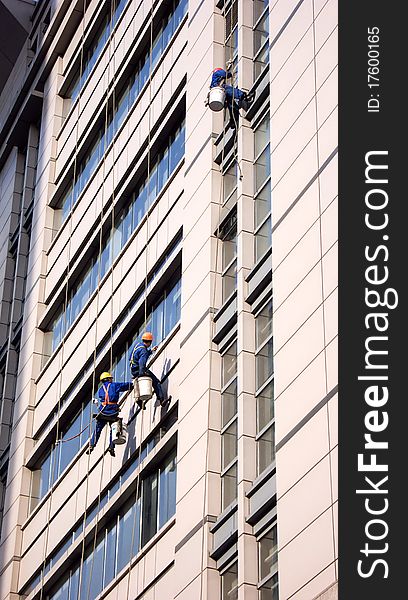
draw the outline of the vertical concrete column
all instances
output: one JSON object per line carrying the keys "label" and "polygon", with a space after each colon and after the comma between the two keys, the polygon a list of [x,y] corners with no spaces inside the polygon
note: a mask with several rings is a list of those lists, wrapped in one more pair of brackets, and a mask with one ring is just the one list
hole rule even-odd
{"label": "vertical concrete column", "polygon": [[211,340],[213,333],[212,318],[221,301],[221,285],[219,272],[220,256],[219,240],[214,236],[220,213],[221,176],[213,160],[214,151],[213,140],[222,129],[222,113],[213,113],[204,105],[213,69],[224,62],[223,52],[224,24],[221,14],[211,1],[202,3],[196,0],[189,3],[186,114],[186,133],[185,170],[183,232],[183,254],[180,368],[177,491],[175,573],[175,596],[176,600],[219,598],[219,578],[215,563],[209,557],[211,540],[210,527],[221,510],[220,469],[220,355]]}
{"label": "vertical concrete column", "polygon": [[[258,596],[257,587],[257,566],[256,541],[252,533],[252,527],[246,521],[249,511],[249,503],[246,495],[256,477],[256,445],[255,440],[256,428],[255,375],[255,341],[254,320],[249,306],[245,301],[248,292],[245,280],[254,263],[254,236],[253,170],[254,150],[253,134],[249,122],[244,118],[245,112],[241,111],[240,126],[238,132],[238,159],[240,167],[238,174],[243,176],[238,182],[237,229],[237,247],[238,253],[237,276],[238,369],[238,556],[238,600],[256,600]],[[238,12],[238,42],[239,58],[238,62],[239,84],[240,89],[248,90],[252,86],[253,74],[252,52],[253,48],[252,31],[252,3],[240,0]]]}

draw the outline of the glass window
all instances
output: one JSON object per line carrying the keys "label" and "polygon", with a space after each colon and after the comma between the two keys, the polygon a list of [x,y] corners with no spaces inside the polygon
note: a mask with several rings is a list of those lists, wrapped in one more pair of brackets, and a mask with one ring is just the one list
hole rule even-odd
{"label": "glass window", "polygon": [[262,473],[275,459],[275,427],[274,422],[271,427],[264,432],[257,440],[258,456],[258,474]]}
{"label": "glass window", "polygon": [[272,300],[270,300],[262,309],[257,315],[255,322],[256,348],[258,348],[269,338],[272,333]]}
{"label": "glass window", "polygon": [[260,190],[255,199],[255,228],[259,227],[259,226],[271,212],[271,185],[269,180],[264,187]]}
{"label": "glass window", "polygon": [[50,595],[49,598],[51,600],[69,600],[69,586],[70,582],[69,577],[66,580],[61,586],[55,593]]}
{"label": "glass window", "polygon": [[277,532],[277,525],[275,525],[258,541],[259,555],[259,578],[261,581],[272,573],[272,567],[277,563],[278,557]]}
{"label": "glass window", "polygon": [[143,483],[143,504],[142,527],[142,545],[146,544],[155,534],[157,530],[157,516],[158,494],[158,480],[157,473],[155,473],[145,479]]}
{"label": "glass window", "polygon": [[103,588],[115,577],[116,571],[116,555],[117,533],[117,528],[116,523],[107,531],[106,540],[106,545],[105,564],[104,575]]}
{"label": "glass window", "polygon": [[[168,166],[168,156],[171,152],[174,144],[183,141],[179,149],[184,155],[184,137],[181,138],[184,126],[176,136],[176,140],[165,150],[161,163],[162,167],[158,176],[157,162],[153,168],[149,182],[143,180],[139,185],[139,190],[132,199],[126,213],[121,212],[116,220],[113,236],[110,231],[102,246],[102,251],[99,257],[99,244],[97,249],[98,254],[90,260],[90,265],[83,278],[71,291],[71,299],[65,312],[62,310],[53,322],[52,349],[54,350],[69,327],[85,305],[90,296],[96,288],[99,280],[107,273],[113,262],[145,214],[148,206],[147,189],[148,183],[151,195],[150,203],[156,198],[158,187],[158,177],[167,178],[171,175]],[[172,138],[170,135],[169,144]]]}
{"label": "glass window", "polygon": [[40,471],[39,497],[41,499],[45,494],[48,490],[50,486],[51,462],[52,455],[53,454],[49,453],[41,464]]}
{"label": "glass window", "polygon": [[221,479],[222,487],[222,508],[223,510],[233,502],[237,497],[237,467],[236,462],[229,470],[224,473]]}
{"label": "glass window", "polygon": [[255,165],[255,179],[256,191],[262,186],[265,181],[270,175],[271,170],[270,169],[270,156],[269,145],[261,154],[257,159]]}
{"label": "glass window", "polygon": [[94,552],[91,551],[83,563],[82,569],[81,586],[81,597],[91,599],[89,600],[94,600],[99,593],[101,592],[103,583],[103,573],[104,545],[105,539],[104,535],[97,545]]}
{"label": "glass window", "polygon": [[158,167],[158,190],[162,189],[169,176],[169,151],[167,148],[159,162]]}
{"label": "glass window", "polygon": [[140,519],[138,518],[139,512],[139,507],[136,511],[135,505],[130,503],[130,501],[119,519],[117,557],[117,572],[120,572],[129,562],[134,554],[131,550],[132,542],[132,536],[133,538],[133,543],[134,549],[138,547],[137,541],[138,537],[138,523]]}
{"label": "glass window", "polygon": [[238,179],[237,174],[237,164],[235,161],[227,170],[223,175],[223,200],[224,202],[231,196],[234,191],[236,192]]}
{"label": "glass window", "polygon": [[222,469],[225,469],[237,456],[237,420],[235,419],[228,428],[222,432],[221,440],[222,438]]}
{"label": "glass window", "polygon": [[176,457],[174,453],[167,460],[164,466],[160,468],[159,495],[159,529],[175,514],[176,506]]}
{"label": "glass window", "polygon": [[235,260],[230,266],[223,274],[222,279],[222,294],[223,302],[227,300],[235,291],[237,286],[237,261]]}
{"label": "glass window", "polygon": [[165,321],[165,334],[166,337],[180,319],[181,305],[181,283],[179,280],[177,283],[168,294],[166,298]]}
{"label": "glass window", "polygon": [[227,350],[222,356],[222,386],[226,385],[236,374],[237,370],[237,342],[234,342]]}
{"label": "glass window", "polygon": [[231,227],[224,235],[222,239],[222,266],[223,270],[227,267],[236,256],[237,252],[237,234],[236,223],[231,226]]}
{"label": "glass window", "polygon": [[255,56],[260,49],[265,43],[268,39],[269,33],[269,25],[268,13],[267,10],[262,17],[257,23],[254,29],[254,54]]}
{"label": "glass window", "polygon": [[256,373],[256,389],[259,389],[267,380],[273,373],[273,341],[271,338],[259,351],[256,355],[255,359]]}
{"label": "glass window", "polygon": [[236,562],[227,569],[221,576],[222,600],[238,600],[238,563]]}
{"label": "glass window", "polygon": [[256,231],[255,236],[255,257],[256,261],[260,259],[271,246],[272,242],[272,235],[271,218],[270,216],[261,227]]}
{"label": "glass window", "polygon": [[172,173],[175,168],[178,164],[184,155],[185,139],[185,127],[184,123],[183,123],[176,135],[173,143],[170,148],[170,152],[169,165],[170,173]]}
{"label": "glass window", "polygon": [[255,155],[257,158],[260,154],[270,142],[270,118],[268,113],[258,126],[255,131]]}
{"label": "glass window", "polygon": [[165,305],[165,301],[163,300],[156,306],[152,314],[152,316],[150,328],[154,331],[155,339],[155,344],[160,343],[164,338],[164,319]]}
{"label": "glass window", "polygon": [[222,428],[234,417],[237,412],[237,380],[235,379],[224,391],[221,396],[222,418]]}
{"label": "glass window", "polygon": [[[81,420],[81,415],[79,412],[73,420],[71,424],[65,432],[62,437],[62,441],[60,444],[61,453],[60,458],[59,473],[62,473],[77,453],[79,449],[79,437],[74,437],[79,434],[80,430]],[[69,440],[65,442],[64,440]],[[68,439],[73,438],[75,439]]]}
{"label": "glass window", "polygon": [[256,398],[257,402],[257,432],[259,432],[263,429],[273,420],[274,416],[274,381],[272,380],[262,391]]}
{"label": "glass window", "polygon": [[278,574],[275,574],[271,579],[264,583],[260,589],[260,593],[259,598],[261,600],[279,600]]}

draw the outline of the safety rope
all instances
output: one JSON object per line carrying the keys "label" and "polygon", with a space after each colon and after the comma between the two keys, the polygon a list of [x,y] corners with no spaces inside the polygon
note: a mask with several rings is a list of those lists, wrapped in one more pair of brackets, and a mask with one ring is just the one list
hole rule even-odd
{"label": "safety rope", "polygon": [[[203,599],[205,560],[205,543],[207,526],[205,520],[206,516],[207,494],[207,486],[209,455],[210,415],[211,393],[213,365],[213,352],[212,347],[216,324],[214,319],[215,313],[214,311],[216,302],[217,284],[219,278],[218,273],[218,266],[220,247],[220,233],[217,229],[215,255],[215,273],[213,293],[210,310],[209,344],[208,349],[210,354],[209,365],[209,376],[207,414],[206,449],[205,456],[204,483],[202,522],[201,557],[200,584],[200,600],[204,600]],[[220,168],[221,180],[220,191],[218,205],[217,227],[219,227],[221,216],[221,211],[223,200],[225,173],[221,172],[224,160],[225,146],[225,132],[223,123],[223,139]],[[222,15],[225,23],[225,1],[223,5]],[[232,34],[232,15],[231,13],[230,26],[230,37]],[[225,34],[223,45],[225,54],[226,42],[226,36]],[[230,63],[231,61],[232,48],[230,42]],[[234,91],[232,101],[234,102]],[[233,109],[231,114],[235,115]],[[235,121],[236,129],[237,133],[237,125]]]}
{"label": "safety rope", "polygon": [[[112,95],[112,127],[114,130],[115,110],[115,95],[116,79],[115,66],[114,62],[116,49],[114,27],[115,1],[111,0],[111,22],[112,26],[109,39],[108,76],[109,82],[112,58],[113,56]],[[99,484],[98,499],[96,513],[96,519],[94,529],[91,565],[88,580],[86,600],[90,600],[90,595],[98,530],[100,512],[100,508],[106,450],[102,452],[101,472]],[[112,193],[111,228],[110,237],[112,245],[112,259],[113,257],[113,250],[115,211],[115,183],[114,179],[115,161],[115,135],[112,135]],[[113,364],[113,259],[110,272],[111,284],[110,309],[111,314],[110,333],[110,370],[112,370]],[[93,377],[92,393],[95,388],[96,370],[97,338],[97,327],[99,311],[99,292],[101,277],[101,261],[98,273],[98,299],[96,315],[94,354]],[[107,144],[104,150],[102,187],[101,210],[100,239],[100,259],[102,252],[102,236],[104,204],[105,178],[106,174],[105,169],[106,164]],[[109,102],[109,83],[106,92],[105,133],[105,138],[108,126]],[[106,446],[106,439],[108,430],[111,439],[112,431],[112,424],[108,423],[105,427],[105,433],[104,446]],[[82,546],[81,569],[84,561],[85,545],[85,536],[84,534]],[[87,487],[85,497],[87,500],[88,494],[89,470],[88,468],[87,477]],[[84,518],[84,525],[83,530],[85,533],[86,515],[87,511],[85,507]],[[88,454],[88,466],[90,459],[90,454]],[[112,55],[112,39],[114,47]],[[79,587],[79,593],[81,596],[81,587]]]}
{"label": "safety rope", "polygon": [[[149,64],[149,84],[148,133],[147,156],[147,200],[146,231],[145,277],[144,319],[144,324],[143,331],[145,331],[147,326],[148,276],[148,258],[149,236],[150,198],[150,185],[151,155],[151,129],[152,81],[152,74],[153,66],[152,62],[153,38],[153,6],[151,10],[150,37]],[[142,401],[141,409],[140,432],[140,438],[138,460],[138,471],[136,479],[135,492],[135,507],[132,526],[132,531],[127,574],[127,583],[126,600],[129,600],[132,563],[132,558],[136,525],[136,519],[141,517],[137,509],[140,490],[141,468],[141,458],[143,434],[144,406]],[[137,576],[139,573],[139,561],[137,564]],[[135,424],[135,436],[137,430]],[[140,509],[142,508],[140,502]]]}
{"label": "safety rope", "polygon": [[[45,569],[51,517],[51,513],[54,487],[54,479],[56,464],[56,457],[58,446],[58,440],[60,432],[61,399],[62,391],[62,372],[64,364],[65,344],[66,331],[63,331],[59,371],[57,417],[55,441],[51,449],[51,464],[50,471],[51,485],[47,516],[47,523],[43,555],[43,564],[41,572],[41,587],[39,600],[43,600]],[[69,281],[71,269],[70,257],[71,253],[72,227],[72,214],[69,217],[69,227],[67,253],[68,262],[63,306],[65,318],[63,323],[66,323],[68,302],[69,286]],[[80,88],[77,107],[78,111],[78,118],[76,123],[74,160],[73,171],[73,181],[72,194],[74,193],[74,189],[77,170],[78,142],[79,138],[79,119],[81,108],[82,88]],[[85,25],[86,0],[83,0],[82,26],[81,39],[80,66],[80,77],[83,69],[84,51]]]}

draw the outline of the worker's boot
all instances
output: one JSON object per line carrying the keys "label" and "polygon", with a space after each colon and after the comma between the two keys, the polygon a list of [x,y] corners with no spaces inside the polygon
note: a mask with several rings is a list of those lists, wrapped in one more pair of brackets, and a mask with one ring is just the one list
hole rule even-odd
{"label": "worker's boot", "polygon": [[241,101],[241,108],[246,111],[248,110],[253,101],[255,97],[255,91],[252,91],[248,93],[244,93],[244,96]]}
{"label": "worker's boot", "polygon": [[136,401],[136,403],[142,411],[146,409],[146,402],[141,400],[139,397]]}
{"label": "worker's boot", "polygon": [[109,447],[109,452],[112,457],[115,457],[115,449],[113,447]]}
{"label": "worker's boot", "polygon": [[86,451],[86,454],[89,454],[87,455],[91,454],[94,449],[94,446],[90,445]]}
{"label": "worker's boot", "polygon": [[160,399],[160,405],[163,407],[167,406],[170,402],[172,398],[172,396],[169,396],[165,399]]}

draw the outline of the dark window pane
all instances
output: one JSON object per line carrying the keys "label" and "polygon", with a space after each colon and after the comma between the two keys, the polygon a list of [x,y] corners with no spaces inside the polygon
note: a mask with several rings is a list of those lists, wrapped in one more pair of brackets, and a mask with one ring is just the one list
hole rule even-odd
{"label": "dark window pane", "polygon": [[256,161],[255,166],[255,190],[258,191],[263,184],[270,175],[271,172],[270,167],[270,153],[269,146],[261,153],[261,154]]}
{"label": "dark window pane", "polygon": [[255,229],[257,229],[271,211],[271,185],[269,180],[268,182],[261,190],[258,194],[255,199]]}
{"label": "dark window pane", "polygon": [[270,339],[257,354],[255,358],[256,370],[256,389],[259,389],[272,374],[273,372],[273,339]]}
{"label": "dark window pane", "polygon": [[176,285],[172,289],[167,296],[166,300],[165,313],[165,335],[166,337],[180,319],[181,303],[181,283],[179,280]]}
{"label": "dark window pane", "polygon": [[61,584],[61,586],[55,593],[50,595],[49,598],[51,600],[69,600],[69,586],[70,582],[69,580],[69,576],[68,576],[65,582]]}
{"label": "dark window pane", "polygon": [[155,534],[157,530],[158,481],[157,472],[146,478],[143,483],[143,504],[142,527],[142,546],[146,544]]}
{"label": "dark window pane", "polygon": [[263,344],[266,340],[272,333],[272,300],[270,300],[262,309],[256,317],[255,322],[256,346],[257,348]]}
{"label": "dark window pane", "polygon": [[111,581],[112,581],[116,574],[116,550],[117,532],[117,528],[116,524],[110,528],[107,533],[106,542],[105,566],[104,579],[103,588]]}
{"label": "dark window pane", "polygon": [[222,448],[222,469],[224,469],[236,458],[237,454],[237,419],[221,434]]}
{"label": "dark window pane", "polygon": [[272,569],[277,562],[278,558],[277,533],[277,526],[275,525],[259,542],[259,564],[260,568],[259,579],[262,580],[268,576],[272,571]]}
{"label": "dark window pane", "polygon": [[105,539],[103,536],[97,545],[94,552],[91,552],[84,561],[82,569],[81,588],[81,597],[86,598],[90,600],[94,600],[101,591],[102,590],[103,574],[103,569],[104,547]]}
{"label": "dark window pane", "polygon": [[222,394],[221,404],[222,406],[222,427],[224,427],[232,418],[236,413],[237,411],[237,380],[235,379],[226,389]]}
{"label": "dark window pane", "polygon": [[237,344],[235,341],[228,349],[222,357],[222,386],[226,385],[236,374],[237,370]]}
{"label": "dark window pane", "polygon": [[257,442],[258,452],[258,474],[262,473],[275,459],[275,427],[273,423],[271,427],[265,432],[264,432]]}
{"label": "dark window pane", "polygon": [[263,585],[260,589],[260,600],[279,600],[278,576],[277,574]]}
{"label": "dark window pane", "polygon": [[257,432],[261,431],[274,417],[274,383],[273,381],[265,387],[261,393],[257,398]]}
{"label": "dark window pane", "polygon": [[234,563],[221,577],[222,585],[222,600],[237,600],[238,596],[238,564]]}
{"label": "dark window pane", "polygon": [[78,565],[73,572],[72,570],[71,572],[70,593],[70,597],[69,595],[70,600],[78,600],[79,596],[79,578],[80,566]]}
{"label": "dark window pane", "polygon": [[255,256],[256,260],[260,259],[271,246],[272,242],[272,237],[271,216],[262,226],[255,234]]}
{"label": "dark window pane", "polygon": [[[81,419],[81,413],[79,413],[65,432],[62,437],[62,440],[67,440],[60,443],[61,448],[60,467],[59,471],[60,473],[64,470],[74,457],[77,453],[79,449],[80,437],[74,437],[78,435],[80,431]],[[74,439],[68,439],[73,437]]]}
{"label": "dark window pane", "polygon": [[160,492],[159,503],[159,529],[175,514],[176,504],[176,458],[173,454],[166,462],[166,463],[160,470],[160,477],[159,488]]}
{"label": "dark window pane", "polygon": [[48,490],[50,486],[50,481],[51,459],[51,453],[49,453],[42,463],[40,468],[41,470],[40,478],[39,495],[40,500],[45,494]]}
{"label": "dark window pane", "polygon": [[222,486],[222,509],[224,509],[232,503],[237,497],[237,467],[235,463],[221,478]]}
{"label": "dark window pane", "polygon": [[118,574],[124,566],[128,564],[132,557],[131,555],[132,533],[136,529],[134,505],[132,505],[127,508],[125,513],[120,517],[119,521],[118,558],[117,562],[118,566],[117,570]]}

